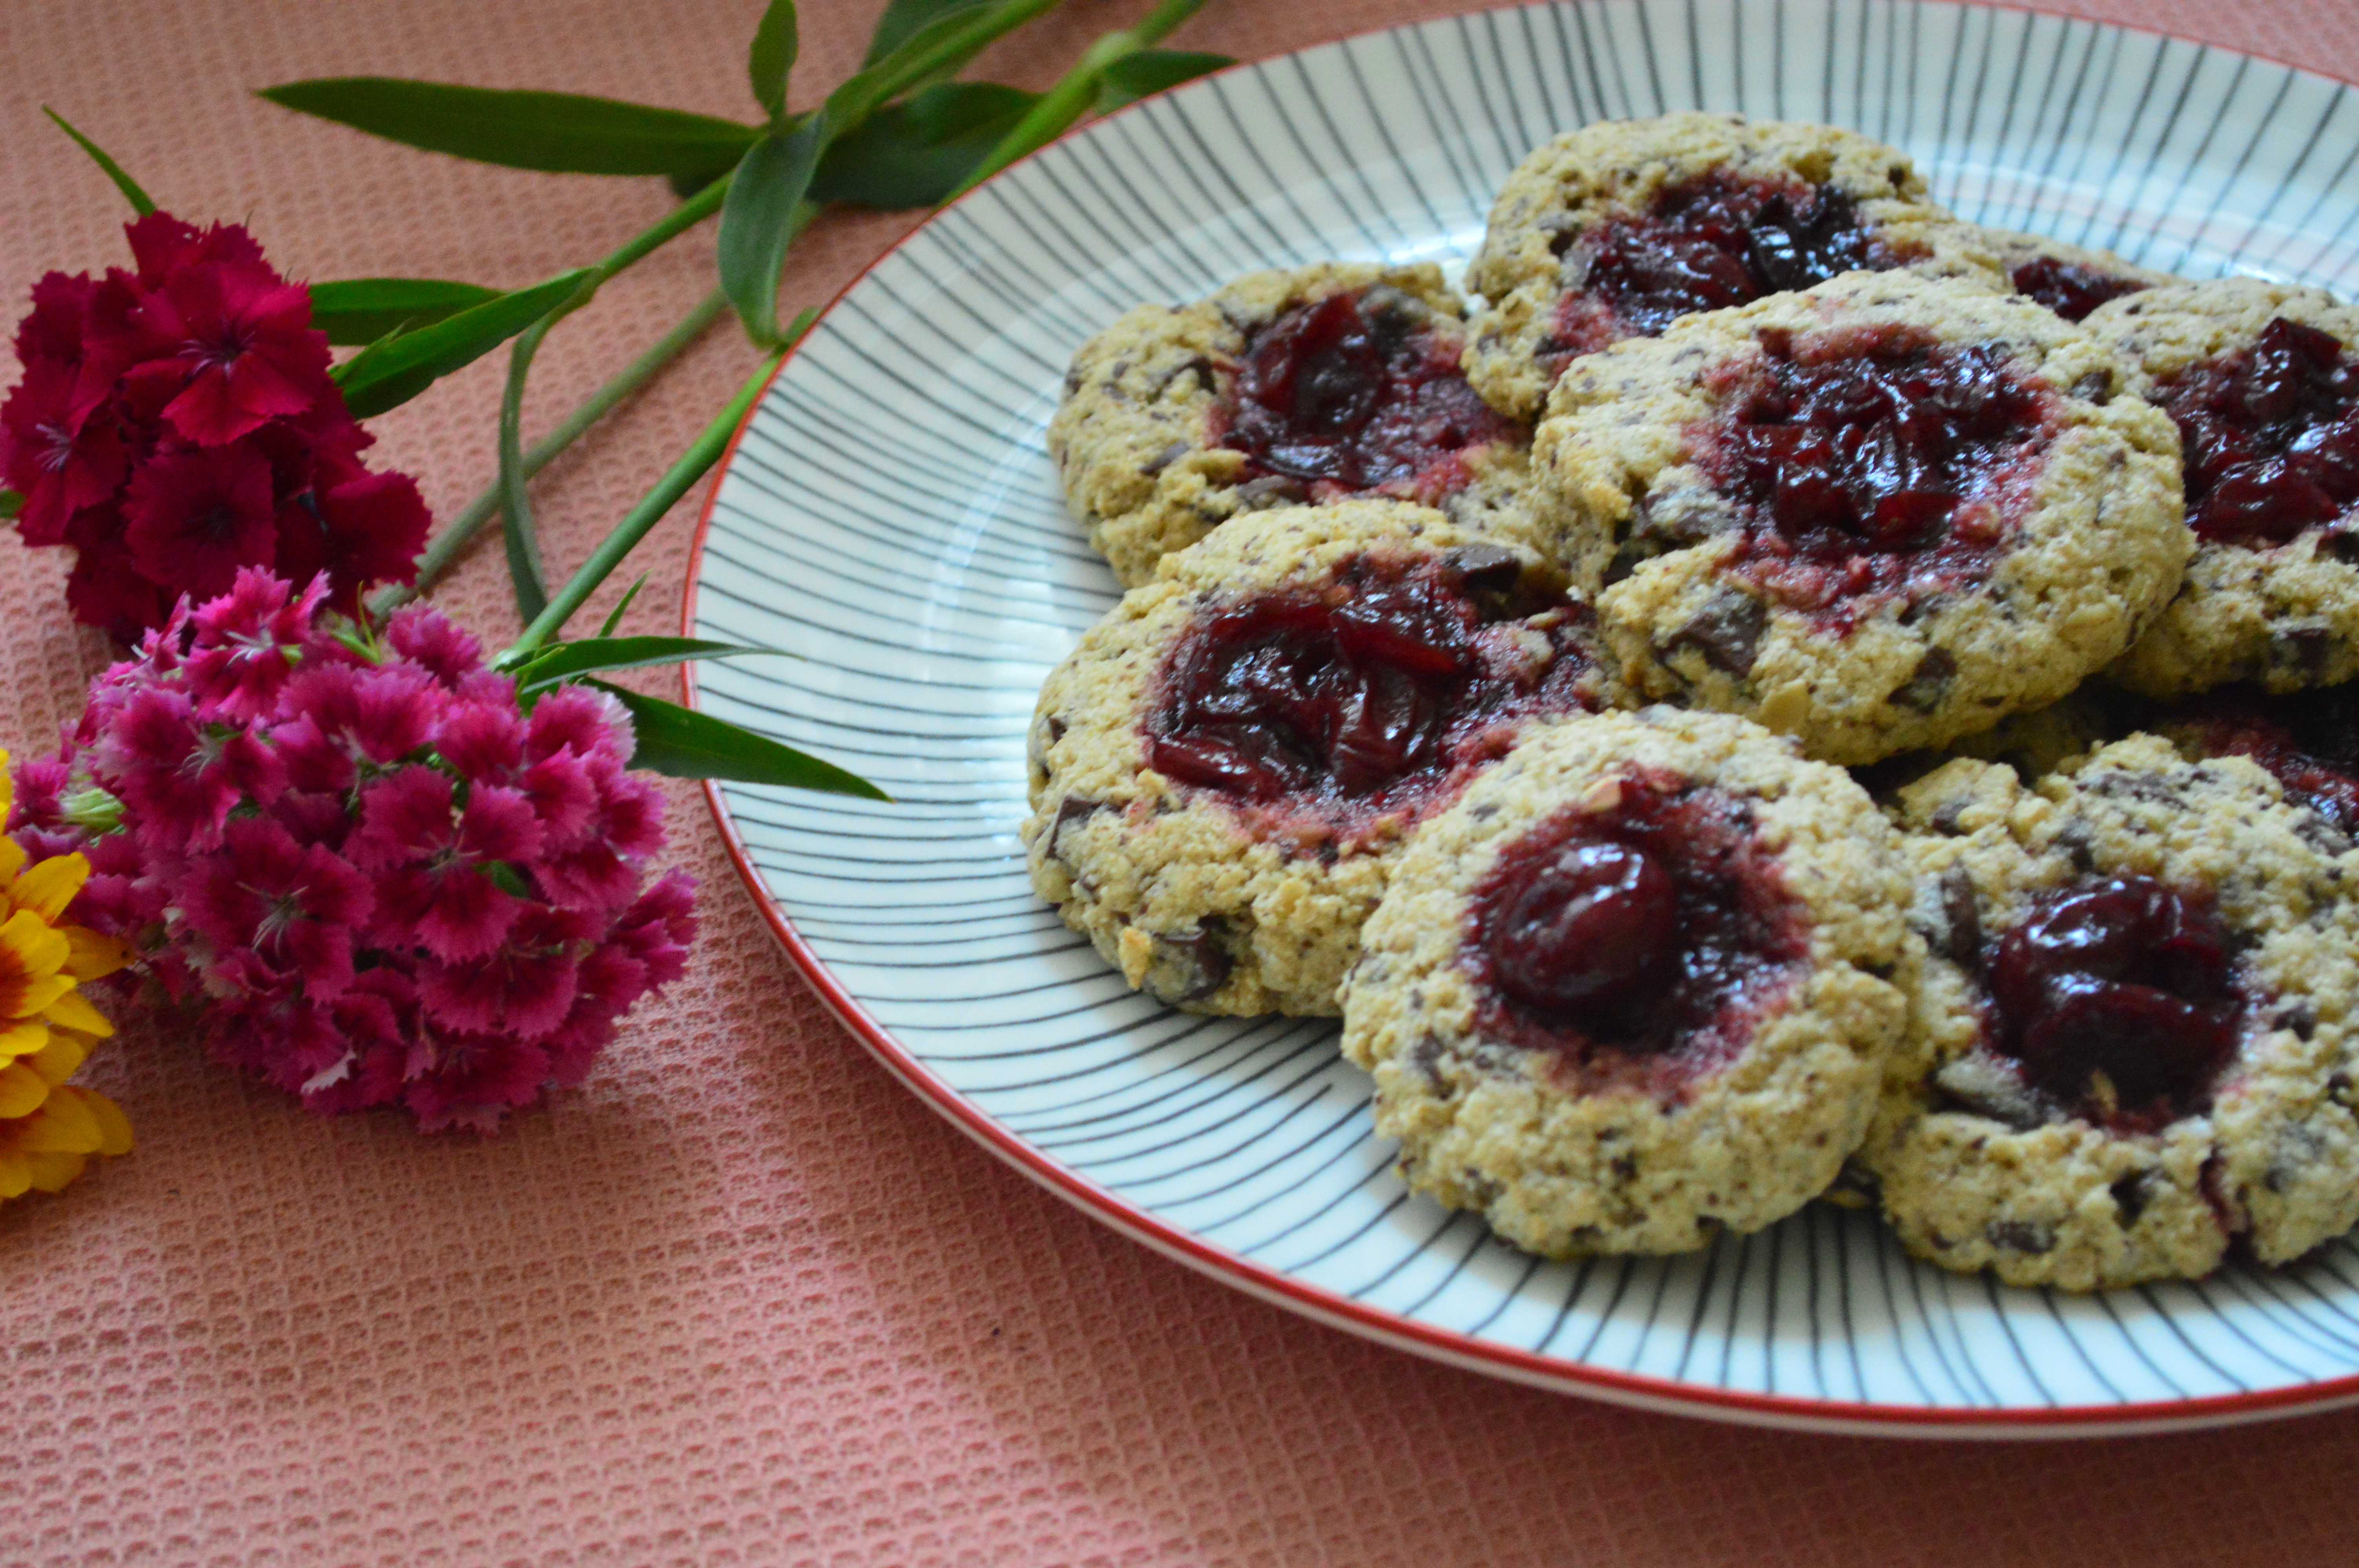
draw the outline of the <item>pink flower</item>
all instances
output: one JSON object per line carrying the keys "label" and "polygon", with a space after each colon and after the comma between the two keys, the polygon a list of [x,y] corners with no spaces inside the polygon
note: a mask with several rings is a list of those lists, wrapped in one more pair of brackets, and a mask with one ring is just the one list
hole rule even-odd
{"label": "pink flower", "polygon": [[694,930],[690,881],[677,871],[646,881],[662,838],[658,793],[625,766],[632,746],[627,713],[603,693],[560,687],[525,709],[510,679],[484,668],[476,643],[428,606],[406,608],[374,638],[336,636],[321,580],[302,590],[248,567],[219,598],[178,610],[93,684],[83,717],[54,757],[22,763],[9,833],[35,853],[84,852],[94,868],[75,915],[135,946],[146,973],[198,1018],[213,1055],[332,1114],[398,1104],[426,1128],[495,1129],[506,1112],[581,1078],[638,1000],[680,977]]}
{"label": "pink flower", "polygon": [[310,327],[309,292],[275,273],[244,228],[217,224],[204,230],[155,212],[125,227],[136,270],[110,269],[103,278],[51,273],[38,281],[14,341],[24,374],[0,408],[0,481],[26,496],[16,526],[27,545],[69,545],[79,557],[67,591],[73,614],[128,643],[161,621],[183,593],[207,599],[226,591],[240,567],[262,566],[294,582],[326,573],[335,604],[349,611],[370,582],[410,580],[429,518],[416,484],[403,474],[373,472],[359,459],[372,439],[351,416],[330,376],[327,340]]}

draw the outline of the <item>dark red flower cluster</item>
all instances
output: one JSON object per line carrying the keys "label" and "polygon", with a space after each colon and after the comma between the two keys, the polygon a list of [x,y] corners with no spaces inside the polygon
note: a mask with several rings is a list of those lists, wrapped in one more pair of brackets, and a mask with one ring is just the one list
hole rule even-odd
{"label": "dark red flower cluster", "polygon": [[335,603],[350,610],[367,583],[411,580],[429,516],[414,481],[398,472],[372,472],[358,457],[375,439],[351,416],[331,376],[328,340],[310,326],[310,294],[276,273],[244,227],[217,224],[205,232],[158,211],[125,226],[136,269],[109,268],[103,278],[50,272],[37,284],[14,342],[24,375],[0,409],[0,479],[25,497],[16,525],[27,545],[72,545],[78,555],[67,592],[74,616],[128,643],[163,621],[182,594],[202,600],[227,592],[241,568],[259,565],[295,583],[326,572]]}
{"label": "dark red flower cluster", "polygon": [[86,853],[94,873],[73,906],[76,919],[125,941],[171,997],[195,1006],[212,1054],[331,1114],[398,1103],[429,1130],[462,1126],[486,1132],[551,1084],[577,1083],[635,1002],[681,974],[693,930],[690,879],[676,870],[644,886],[648,860],[662,844],[660,797],[650,782],[625,770],[634,745],[627,711],[606,694],[562,686],[521,704],[513,679],[485,668],[475,640],[429,606],[406,607],[373,633],[322,612],[324,577],[301,594],[264,571],[245,569],[229,592],[192,610],[185,604],[92,687],[87,709],[56,756],[22,764],[8,832],[36,854]]}

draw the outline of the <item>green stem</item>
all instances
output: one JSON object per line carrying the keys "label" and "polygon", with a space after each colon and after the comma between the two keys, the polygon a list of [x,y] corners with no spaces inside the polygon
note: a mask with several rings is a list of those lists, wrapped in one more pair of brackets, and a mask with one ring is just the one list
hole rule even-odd
{"label": "green stem", "polygon": [[1048,144],[1083,117],[1096,101],[1104,70],[1119,59],[1155,45],[1200,9],[1205,0],[1165,0],[1135,27],[1102,37],[1060,81],[1039,98],[948,199],[951,200],[1017,159]]}
{"label": "green stem", "polygon": [[739,426],[768,384],[771,375],[787,351],[783,348],[765,357],[756,373],[651,490],[632,509],[496,663],[497,667],[512,668],[551,639],[619,563],[717,461]]}
{"label": "green stem", "polygon": [[[688,348],[729,308],[725,296],[718,288],[706,297],[663,338],[610,379],[544,438],[524,454],[524,472],[535,475]],[[372,611],[381,615],[417,597],[440,577],[484,524],[499,513],[500,489],[495,482],[442,527],[419,557],[417,585],[384,588],[372,600]]]}

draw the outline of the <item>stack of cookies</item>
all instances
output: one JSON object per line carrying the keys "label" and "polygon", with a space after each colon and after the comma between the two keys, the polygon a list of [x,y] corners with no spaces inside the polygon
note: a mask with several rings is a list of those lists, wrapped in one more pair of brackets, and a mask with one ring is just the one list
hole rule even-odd
{"label": "stack of cookies", "polygon": [[1079,351],[1049,438],[1071,504],[1130,592],[1047,680],[1031,731],[1027,846],[1035,887],[1137,989],[1200,1012],[1337,1015],[1408,1181],[1538,1254],[1679,1251],[1767,1225],[1815,1198],[1879,1206],[1911,1251],[1948,1267],[2082,1290],[2297,1259],[2359,1223],[2359,709],[2336,687],[2359,675],[2359,313],[2321,293],[2245,279],[2182,283],[2105,254],[1963,222],[1934,205],[1900,152],[1834,128],[1680,115],[1571,132],[1534,154],[1506,183],[1462,298],[1433,267],[1332,265],[1245,277],[1202,302],[1136,309]]}

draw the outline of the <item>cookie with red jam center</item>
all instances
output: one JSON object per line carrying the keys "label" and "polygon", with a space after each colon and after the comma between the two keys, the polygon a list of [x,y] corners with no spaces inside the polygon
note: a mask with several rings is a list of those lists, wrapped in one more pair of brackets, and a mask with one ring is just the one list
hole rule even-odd
{"label": "cookie with red jam center", "polygon": [[2192,544],[2181,517],[2174,432],[2167,416],[2119,390],[2124,369],[2109,351],[2044,308],[1964,282],[1861,273],[1813,289],[1684,319],[1658,339],[1626,341],[1577,363],[1558,384],[1534,441],[1539,493],[1561,522],[1569,552],[1601,574],[1600,622],[1626,677],[1649,696],[1745,715],[1798,740],[1810,755],[1852,765],[1950,741],[2060,697],[2125,649],[2171,597]]}
{"label": "cookie with red jam center", "polygon": [[2130,389],[2169,412],[2183,442],[2186,508],[2197,546],[2180,591],[2152,628],[2111,673],[2125,686],[2154,697],[2177,697],[2231,681],[2252,681],[2277,692],[2336,683],[2359,676],[2359,311],[2318,290],[2241,278],[2149,289],[2098,308],[2085,324],[2130,365]]}
{"label": "cookie with red jam center", "polygon": [[1895,811],[1919,891],[1909,921],[1930,950],[1875,1128],[1858,1155],[1903,1241],[1920,1257],[1964,1272],[1987,1268],[2010,1283],[2086,1290],[2207,1273],[2234,1249],[2272,1265],[2296,1259],[2359,1222],[2359,1118],[2354,1117],[2353,1003],[2359,1000],[2359,908],[2352,903],[2350,847],[2249,754],[2188,760],[2159,736],[2135,735],[2029,788],[2006,767],[1961,760],[1901,790]]}
{"label": "cookie with red jam center", "polygon": [[1977,272],[1997,287],[1995,261],[1963,241],[1967,232],[1925,199],[1923,181],[1898,150],[1833,127],[1684,113],[1654,119],[1598,124],[1563,135],[1533,153],[1510,175],[1495,204],[1484,244],[1469,269],[1468,287],[1489,302],[1475,314],[1466,365],[1471,381],[1493,405],[1521,418],[1537,417],[1555,380],[1575,358],[1626,338],[1656,336],[1680,319],[1817,285],[1847,272],[1924,264],[1944,271]]}
{"label": "cookie with red jam center", "polygon": [[1126,588],[1147,583],[1162,556],[1193,543],[1232,515],[1277,506],[1377,495],[1438,506],[1462,525],[1526,539],[1530,524],[1523,505],[1528,427],[1496,413],[1474,394],[1459,367],[1464,341],[1463,306],[1433,266],[1321,265],[1248,276],[1198,304],[1143,307],[1125,316],[1078,351],[1047,440],[1071,509]]}
{"label": "cookie with red jam center", "polygon": [[1893,832],[1857,784],[1745,719],[1659,708],[1544,722],[1416,835],[1363,934],[1364,953],[1343,989],[1344,1052],[1375,1076],[1377,1129],[1397,1140],[1404,1179],[1448,1205],[1479,1211],[1504,1239],[1542,1255],[1679,1252],[1773,1223],[1826,1188],[1867,1127],[1888,1053],[1903,1029],[1909,945],[1902,916],[1908,896]]}
{"label": "cookie with red jam center", "polygon": [[2165,736],[2190,760],[2223,756],[2247,757],[2277,780],[2288,803],[2307,808],[2320,820],[2321,846],[2339,852],[2359,838],[2359,686],[2349,685],[2275,695],[2248,686],[2235,685],[2137,715],[2138,727]]}
{"label": "cookie with red jam center", "polygon": [[1338,984],[1409,829],[1448,805],[1536,719],[1606,706],[1619,695],[1596,661],[1589,607],[1538,555],[1459,528],[1436,511],[1405,503],[1361,500],[1253,514],[1165,561],[1154,583],[1128,594],[1047,679],[1030,734],[1032,814],[1022,828],[1035,888],[1136,987],[1191,1011],[1333,1014]]}

